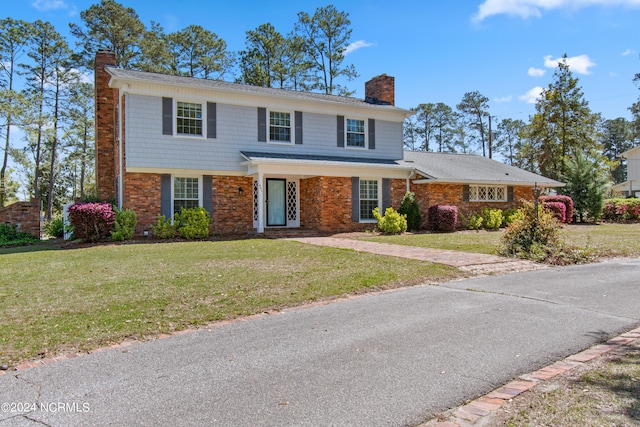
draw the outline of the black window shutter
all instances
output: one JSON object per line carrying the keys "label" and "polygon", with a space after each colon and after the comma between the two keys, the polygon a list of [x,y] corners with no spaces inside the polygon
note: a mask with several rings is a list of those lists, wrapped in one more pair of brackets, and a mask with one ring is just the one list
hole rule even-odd
{"label": "black window shutter", "polygon": [[217,122],[217,104],[212,102],[207,102],[207,138],[217,138],[217,128],[216,130]]}
{"label": "black window shutter", "polygon": [[509,202],[513,202],[514,200],[514,187],[510,186],[508,186],[507,189],[507,201]]}
{"label": "black window shutter", "polygon": [[375,149],[375,119],[368,119],[368,143],[369,147],[368,148],[372,150]]}
{"label": "black window shutter", "polygon": [[202,181],[202,187],[203,185],[202,191],[203,207],[208,211],[211,216],[213,215],[212,207],[212,176],[204,175]]}
{"label": "black window shutter", "polygon": [[469,185],[463,185],[463,201],[468,202],[469,200],[469,193],[470,195],[469,189]]}
{"label": "black window shutter", "polygon": [[267,129],[266,108],[258,107],[257,111],[258,117],[258,141],[263,142],[267,142]]}
{"label": "black window shutter", "polygon": [[171,189],[172,184],[171,175],[167,174],[163,174],[161,177],[161,214],[165,216],[165,218],[170,219],[172,216],[172,198],[171,200],[172,187]]}
{"label": "black window shutter", "polygon": [[344,116],[337,116],[337,146],[339,147],[343,147],[345,146],[344,139],[345,138],[344,131],[344,127],[345,123]]}
{"label": "black window shutter", "polygon": [[359,222],[360,216],[359,190],[359,177],[352,177],[352,222]]}
{"label": "black window shutter", "polygon": [[294,117],[295,123],[295,144],[303,144],[303,113],[300,111],[295,111]]}
{"label": "black window shutter", "polygon": [[163,135],[173,135],[173,102],[172,98],[162,97],[162,129]]}
{"label": "black window shutter", "polygon": [[391,180],[387,178],[382,178],[382,206],[380,210],[381,215],[384,215],[384,213],[388,207],[391,207],[391,190],[390,183],[391,185]]}

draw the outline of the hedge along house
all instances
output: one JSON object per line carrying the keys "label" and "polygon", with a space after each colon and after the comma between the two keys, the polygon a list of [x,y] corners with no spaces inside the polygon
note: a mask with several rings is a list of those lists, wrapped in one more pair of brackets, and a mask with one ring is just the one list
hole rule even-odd
{"label": "hedge along house", "polygon": [[[501,207],[514,206],[518,196],[531,198],[530,186],[554,186],[562,184],[477,156],[454,155],[450,158],[470,159],[474,166],[457,166],[446,173],[438,166],[444,156],[432,153],[407,153],[403,151],[402,124],[414,112],[395,107],[393,77],[381,75],[365,83],[365,100],[346,97],[251,86],[219,81],[166,75],[114,68],[115,55],[107,51],[98,51],[95,59],[96,121],[96,163],[98,195],[102,200],[115,200],[118,207],[133,209],[138,215],[137,234],[148,231],[161,213],[169,218],[183,207],[202,206],[211,213],[213,234],[261,233],[274,229],[294,229],[328,232],[356,231],[371,228],[374,223],[372,208],[398,207],[406,191],[415,191],[420,201],[423,218],[431,204],[467,204],[464,208],[473,209],[488,203],[499,203]],[[504,168],[513,179],[494,180],[488,175],[470,173],[489,164],[494,171]],[[488,185],[503,186],[505,190],[490,190]],[[453,180],[451,173],[462,174]]]}

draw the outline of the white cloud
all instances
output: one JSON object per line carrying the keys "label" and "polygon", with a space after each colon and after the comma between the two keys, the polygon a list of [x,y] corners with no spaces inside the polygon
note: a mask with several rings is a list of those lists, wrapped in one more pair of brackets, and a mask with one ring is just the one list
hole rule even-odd
{"label": "white cloud", "polygon": [[542,16],[543,11],[558,9],[578,9],[593,6],[617,6],[640,7],[640,0],[485,0],[478,8],[477,13],[472,17],[472,21],[479,22],[490,16],[503,14],[520,17],[525,19],[532,17],[538,18]]}
{"label": "white cloud", "polygon": [[534,67],[530,67],[527,72],[529,76],[536,77],[541,77],[545,75],[546,71],[547,70],[535,68]]}
{"label": "white cloud", "polygon": [[375,44],[368,42],[364,40],[358,40],[348,45],[345,49],[343,53],[345,56],[359,49],[373,46]]}
{"label": "white cloud", "polygon": [[69,7],[64,0],[35,0],[32,4],[33,7],[40,11],[56,10],[61,9],[66,9]]}
{"label": "white cloud", "polygon": [[638,53],[634,50],[630,49],[626,49],[622,54],[622,56],[636,55],[634,54]]}
{"label": "white cloud", "polygon": [[512,95],[507,95],[509,96],[506,96],[498,98],[494,98],[494,102],[499,103],[503,103],[510,102],[512,99],[513,98]]}
{"label": "white cloud", "polygon": [[528,91],[523,95],[522,95],[517,98],[530,104],[534,104],[536,103],[538,99],[540,99],[543,89],[542,87],[536,86]]}
{"label": "white cloud", "polygon": [[589,68],[594,67],[596,64],[586,55],[582,55],[574,57],[563,58],[559,58],[553,59],[551,55],[544,56],[544,63],[545,67],[550,68],[556,68],[559,62],[564,62],[568,65],[570,70],[579,74],[587,75],[591,74]]}

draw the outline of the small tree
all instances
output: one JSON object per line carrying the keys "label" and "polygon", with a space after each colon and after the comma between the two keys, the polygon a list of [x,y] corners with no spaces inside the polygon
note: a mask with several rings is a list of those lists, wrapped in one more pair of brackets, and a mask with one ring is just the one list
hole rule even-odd
{"label": "small tree", "polygon": [[421,218],[420,209],[415,197],[415,193],[411,192],[407,192],[404,197],[397,212],[406,216],[407,224],[407,228],[410,230],[419,230],[421,223]]}
{"label": "small tree", "polygon": [[574,209],[581,222],[583,222],[585,213],[591,219],[596,220],[601,217],[604,204],[606,182],[602,176],[596,164],[586,158],[580,153],[576,153],[567,164],[567,170],[565,176],[566,186],[562,191],[573,199]]}

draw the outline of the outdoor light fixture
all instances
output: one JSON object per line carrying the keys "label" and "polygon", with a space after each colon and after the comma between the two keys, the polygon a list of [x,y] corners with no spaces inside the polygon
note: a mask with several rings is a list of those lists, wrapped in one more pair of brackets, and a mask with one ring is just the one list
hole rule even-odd
{"label": "outdoor light fixture", "polygon": [[243,194],[243,190],[242,187],[238,187],[238,192],[239,194]]}

